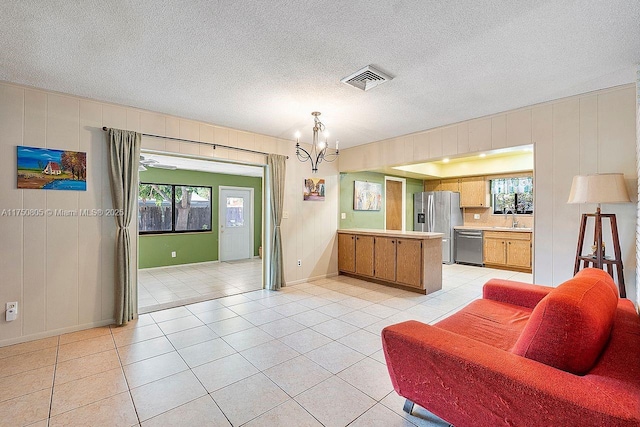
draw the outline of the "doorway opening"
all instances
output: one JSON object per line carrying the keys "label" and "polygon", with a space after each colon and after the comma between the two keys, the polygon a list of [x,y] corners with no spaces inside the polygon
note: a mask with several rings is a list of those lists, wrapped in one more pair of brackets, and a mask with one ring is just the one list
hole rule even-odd
{"label": "doorway opening", "polygon": [[265,166],[228,162],[219,160],[149,151],[143,151],[141,156],[140,181],[138,206],[138,313],[144,313],[262,289],[264,272],[260,249],[264,238]]}

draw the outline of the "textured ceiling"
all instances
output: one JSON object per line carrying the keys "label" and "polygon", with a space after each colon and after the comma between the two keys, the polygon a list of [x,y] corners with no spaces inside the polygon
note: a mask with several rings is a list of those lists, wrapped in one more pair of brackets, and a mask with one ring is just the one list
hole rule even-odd
{"label": "textured ceiling", "polygon": [[[0,80],[18,83],[185,117],[288,139],[300,128],[305,142],[310,139],[312,123],[311,111],[321,111],[324,123],[343,148],[588,91],[635,81],[635,64],[640,62],[640,1],[555,1],[433,1],[422,0],[374,1],[218,1],[94,0],[72,1],[18,0],[0,2]],[[396,78],[366,93],[340,83],[340,79],[370,63]]]}

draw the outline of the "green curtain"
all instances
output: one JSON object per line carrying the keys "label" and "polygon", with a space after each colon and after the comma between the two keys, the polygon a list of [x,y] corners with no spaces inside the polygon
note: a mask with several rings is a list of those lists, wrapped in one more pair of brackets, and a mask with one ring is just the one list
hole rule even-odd
{"label": "green curtain", "polygon": [[271,196],[270,205],[272,224],[272,241],[270,247],[270,264],[267,266],[268,270],[266,288],[272,290],[277,290],[285,286],[282,247],[281,229],[280,228],[283,208],[286,165],[286,157],[282,155],[267,154],[267,163],[269,171]]}
{"label": "green curtain", "polygon": [[141,141],[141,134],[135,132],[116,129],[108,129],[109,147],[110,178],[113,203],[113,208],[124,214],[115,217],[117,227],[115,251],[116,287],[116,301],[115,316],[117,325],[123,325],[137,317],[137,311],[136,292],[132,285],[131,256],[131,242],[128,228],[135,213],[136,191],[138,183],[138,169]]}

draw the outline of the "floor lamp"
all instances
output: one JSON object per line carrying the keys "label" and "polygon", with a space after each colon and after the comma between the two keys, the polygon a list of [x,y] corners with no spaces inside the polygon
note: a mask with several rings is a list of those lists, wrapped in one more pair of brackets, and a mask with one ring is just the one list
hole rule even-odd
{"label": "floor lamp", "polygon": [[[581,222],[574,268],[574,276],[581,268],[593,267],[605,270],[614,278],[614,267],[617,271],[618,286],[621,298],[626,298],[622,261],[615,214],[601,214],[601,204],[620,203],[626,203],[631,201],[628,194],[623,174],[595,174],[591,175],[582,175],[574,176],[570,193],[568,203],[587,203],[598,204],[595,214],[582,214]],[[613,248],[613,257],[605,257],[602,234],[602,218],[609,219],[611,227]],[[587,220],[591,217],[595,218],[594,233],[594,243],[591,254],[582,254]]]}

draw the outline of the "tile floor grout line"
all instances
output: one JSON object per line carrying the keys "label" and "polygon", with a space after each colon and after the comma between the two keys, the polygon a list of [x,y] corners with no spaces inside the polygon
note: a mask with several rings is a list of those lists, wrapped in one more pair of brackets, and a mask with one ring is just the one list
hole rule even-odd
{"label": "tile floor grout line", "polygon": [[111,335],[120,366],[121,371],[123,376],[125,380],[125,383],[127,387],[127,391],[131,400],[136,417],[138,421],[138,425],[141,425],[141,421],[135,401],[131,392],[131,388],[127,377],[124,371],[124,366],[121,359],[118,345],[115,341],[113,330],[111,330]]}
{"label": "tile floor grout line", "polygon": [[56,356],[54,365],[54,369],[52,383],[50,401],[48,415],[47,420],[47,424],[48,424],[51,417],[52,408],[54,395],[55,384],[55,380],[56,376],[58,360],[60,345],[60,334],[58,337],[56,349]]}

